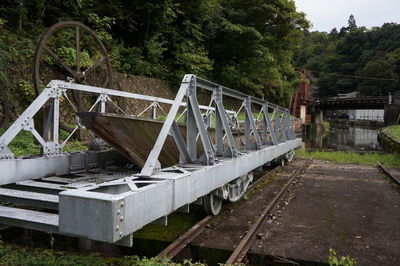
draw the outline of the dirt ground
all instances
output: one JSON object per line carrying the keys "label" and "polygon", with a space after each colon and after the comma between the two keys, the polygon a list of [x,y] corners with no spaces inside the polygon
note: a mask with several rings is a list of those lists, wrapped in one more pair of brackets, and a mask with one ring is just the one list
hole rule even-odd
{"label": "dirt ground", "polygon": [[[333,248],[339,255],[350,255],[357,260],[357,265],[400,265],[400,192],[377,168],[370,166],[346,165],[314,160],[313,164],[302,173],[273,211],[270,219],[263,227],[249,253],[260,257],[258,263],[274,261],[278,262],[323,263],[328,262],[329,248]],[[257,214],[263,209],[288,179],[296,168],[303,161],[297,161],[288,166],[283,172],[276,176],[257,193],[229,208],[204,231],[194,243],[195,246],[225,250],[233,250],[255,219]]]}

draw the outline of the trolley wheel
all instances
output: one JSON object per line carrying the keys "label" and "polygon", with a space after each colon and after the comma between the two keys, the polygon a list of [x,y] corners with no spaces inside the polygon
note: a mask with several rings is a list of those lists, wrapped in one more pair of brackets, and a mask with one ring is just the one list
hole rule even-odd
{"label": "trolley wheel", "polygon": [[220,197],[214,194],[211,193],[206,195],[203,198],[203,205],[204,209],[207,214],[217,216],[220,211],[222,206],[223,198]]}
{"label": "trolley wheel", "polygon": [[286,162],[285,157],[286,156],[281,156],[280,160],[280,164],[283,168],[284,167]]}
{"label": "trolley wheel", "polygon": [[296,151],[292,150],[290,151],[286,154],[286,158],[287,162],[291,162],[294,158],[295,152]]}

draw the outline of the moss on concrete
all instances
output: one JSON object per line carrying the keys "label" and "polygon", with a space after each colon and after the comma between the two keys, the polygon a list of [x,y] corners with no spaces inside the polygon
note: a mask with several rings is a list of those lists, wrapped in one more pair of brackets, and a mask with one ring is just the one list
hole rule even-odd
{"label": "moss on concrete", "polygon": [[400,125],[394,125],[386,127],[381,131],[383,132],[387,135],[396,140],[400,142]]}
{"label": "moss on concrete", "polygon": [[149,224],[145,226],[140,230],[134,233],[134,238],[140,238],[157,240],[162,241],[173,241],[189,229],[204,217],[205,215],[201,207],[202,206],[195,206],[190,206],[192,210],[188,213],[176,212],[168,216],[168,225],[166,226],[158,224]]}
{"label": "moss on concrete", "polygon": [[399,152],[400,154],[400,127],[399,125],[395,125],[393,126],[389,126],[381,130],[379,134],[379,138],[380,142],[385,149],[392,151]]}

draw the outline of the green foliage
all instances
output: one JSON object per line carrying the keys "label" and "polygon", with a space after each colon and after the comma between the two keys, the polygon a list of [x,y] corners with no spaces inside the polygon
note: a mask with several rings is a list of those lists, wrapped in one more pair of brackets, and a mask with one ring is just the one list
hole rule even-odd
{"label": "green foliage", "polygon": [[32,83],[25,80],[20,80],[18,86],[18,88],[25,99],[29,101],[33,101],[35,99],[36,95],[34,88]]}
{"label": "green foliage", "polygon": [[329,250],[330,254],[328,257],[328,262],[330,266],[351,266],[356,265],[356,260],[349,255],[345,256],[338,256],[336,252],[336,251],[331,248]]}
{"label": "green foliage", "polygon": [[[296,74],[289,61],[301,37],[301,29],[308,28],[308,23],[304,18],[304,14],[296,12],[294,1],[276,1],[222,1],[221,15],[215,23],[219,29],[210,43],[210,55],[214,63],[213,78],[228,86],[238,89],[248,93],[267,97],[275,101],[285,95],[287,97],[296,85]],[[289,93],[278,93],[281,91],[289,91]],[[286,76],[290,82],[284,82]]]}
{"label": "green foliage", "polygon": [[78,141],[70,141],[64,146],[63,151],[64,152],[72,152],[83,151],[88,150],[88,147],[84,145],[83,145]]}
{"label": "green foliage", "polygon": [[21,248],[3,245],[0,245],[0,265],[44,265],[59,266],[64,265],[101,266],[111,265],[120,266],[156,266],[160,265],[183,266],[181,265],[190,266],[200,266],[205,265],[200,263],[194,263],[189,260],[184,260],[182,264],[173,262],[165,258],[147,258],[145,257],[141,258],[137,256],[127,256],[121,259],[117,258],[102,258],[99,254],[81,255],[67,254],[63,252],[53,250]]}
{"label": "green foliage", "polygon": [[168,216],[168,225],[166,226],[159,224],[148,224],[138,231],[134,232],[134,237],[138,238],[151,239],[155,239],[161,241],[173,241],[188,230],[203,218],[203,214],[202,210],[197,210],[187,213],[179,212],[175,212]]}
{"label": "green foliage", "polygon": [[[30,132],[26,131],[21,131],[8,146],[9,146],[10,150],[13,152],[15,157],[30,155],[40,154],[40,150],[39,145],[38,145],[34,142],[34,138]],[[0,135],[4,134],[5,129],[1,129],[3,130],[0,130]]]}
{"label": "green foliage", "polygon": [[[330,33],[322,32],[311,32],[305,31],[301,49],[296,54],[294,58],[295,63],[298,67],[313,70],[320,71],[312,74],[314,83],[319,87],[318,94],[319,97],[326,97],[337,96],[338,93],[345,93],[357,91],[366,96],[386,95],[390,92],[400,89],[400,83],[399,79],[400,71],[400,25],[395,23],[386,23],[380,27],[375,27],[371,29],[367,29],[364,27],[357,27],[354,16],[349,17],[349,26],[338,31],[334,28]],[[378,78],[378,80],[370,79],[355,78],[333,75],[331,73],[342,75],[356,76]],[[382,80],[384,79],[395,79],[393,80]]]}
{"label": "green foliage", "polygon": [[[76,49],[71,47],[67,47],[63,46],[64,47],[58,48],[58,52],[57,54],[65,63],[67,65],[71,67],[75,67],[76,65]],[[84,50],[80,52],[80,63],[81,67],[88,68],[94,64],[91,59],[89,53]],[[45,57],[47,58],[51,58],[52,61],[48,61],[48,63],[53,64],[55,64],[54,60],[50,57]]]}
{"label": "green foliage", "polygon": [[[30,132],[22,130],[14,139],[8,146],[14,154],[15,157],[40,154],[40,145],[36,144],[33,136]],[[69,141],[62,150],[65,152],[72,152],[83,151],[89,149],[84,145],[83,145],[78,141]],[[60,138],[63,141],[68,135],[64,131],[61,131]],[[0,137],[5,131],[5,129],[0,129]]]}
{"label": "green foliage", "polygon": [[296,151],[296,155],[301,158],[308,159],[312,158],[321,160],[325,160],[338,163],[349,164],[369,165],[376,166],[378,162],[389,167],[400,167],[400,154],[396,153],[387,154],[375,153],[370,153],[362,154],[346,152],[338,151],[332,152],[320,151],[306,152],[303,150]]}
{"label": "green foliage", "polygon": [[155,257],[151,258],[147,258],[145,257],[141,258],[137,256],[128,256],[124,257],[122,262],[121,265],[126,266],[130,265],[141,266],[157,266],[161,265],[186,266],[204,266],[205,264],[197,262],[193,262],[190,260],[184,259],[182,264],[180,263],[175,263],[170,260],[166,258],[159,258]]}
{"label": "green foliage", "polygon": [[[304,14],[297,11],[293,0],[263,0],[239,1],[217,0],[189,1],[177,0],[143,1],[136,0],[126,1],[118,0],[110,2],[95,0],[62,1],[58,0],[50,2],[38,0],[26,1],[17,1],[5,0],[0,3],[1,14],[0,27],[4,32],[1,36],[11,36],[14,41],[9,40],[3,45],[9,49],[15,46],[13,41],[19,43],[24,35],[30,42],[28,54],[32,57],[33,53],[32,45],[45,28],[59,21],[78,20],[93,28],[108,47],[114,69],[120,72],[155,77],[169,80],[179,84],[184,73],[192,73],[254,95],[265,96],[273,100],[286,101],[298,84],[296,73],[289,62],[302,37],[301,32],[309,26]],[[75,53],[73,31],[57,37],[54,41],[62,44],[55,53],[71,67],[75,67]],[[30,75],[31,60],[22,56],[24,48],[13,51],[5,51],[9,65],[23,57],[24,70]],[[81,65],[84,69],[94,63],[89,60],[89,55],[93,58],[89,51],[82,51]],[[55,65],[54,60],[45,54],[45,62]],[[19,69],[4,76],[20,77],[24,75],[16,75]],[[17,87],[10,86],[10,91]]]}
{"label": "green foliage", "polygon": [[329,122],[325,121],[324,120],[321,124],[322,128],[324,132],[328,132],[329,130],[330,125]]}
{"label": "green foliage", "polygon": [[[3,24],[0,28],[0,94],[4,94],[9,103],[11,113],[16,114],[20,113],[24,109],[26,105],[30,103],[34,97],[33,93],[33,89],[31,81],[32,60],[34,52],[34,46],[32,40],[23,34],[10,33]],[[6,23],[5,19],[1,19],[1,23]],[[3,105],[2,101],[0,105]]]}
{"label": "green foliage", "polygon": [[[112,40],[112,37],[109,31],[110,31],[112,27],[115,23],[115,18],[106,16],[100,17],[98,14],[94,13],[89,13],[88,16],[88,21],[92,26],[95,30],[97,34],[103,41],[108,42]],[[81,0],[81,7],[83,2]]]}
{"label": "green foliage", "polygon": [[25,248],[16,249],[9,246],[0,245],[0,264],[5,265],[111,265],[104,262],[104,259],[97,255],[81,256],[67,256],[60,252],[55,251],[51,250],[43,250],[39,249],[29,250]]}
{"label": "green foliage", "polygon": [[393,125],[391,126],[385,127],[385,128],[381,130],[386,133],[389,136],[394,139],[398,141],[400,141],[400,125]]}
{"label": "green foliage", "polygon": [[[293,0],[253,0],[249,1],[227,0],[186,1],[182,0],[143,1],[135,0],[126,1],[118,0],[114,1],[86,0],[69,1],[55,0],[50,2],[41,0],[21,1],[4,0],[0,4],[0,95],[4,94],[10,108],[5,115],[13,120],[31,103],[35,95],[31,84],[33,55],[37,41],[50,25],[62,21],[77,20],[93,28],[107,48],[114,71],[164,79],[179,85],[184,73],[192,73],[244,92],[266,98],[271,101],[286,105],[292,93],[298,86],[298,76],[290,61],[302,38],[302,31],[310,26],[303,13],[297,11]],[[48,40],[48,47],[72,69],[76,67],[75,29],[62,29]],[[102,56],[95,41],[82,31],[80,36],[81,40],[81,70],[88,68]],[[41,74],[48,73],[48,77],[43,77],[43,83],[54,78],[63,79],[62,69],[48,53],[43,53],[43,63]],[[390,64],[400,68],[397,64],[400,52],[390,54]],[[92,72],[92,79],[96,78],[99,72]],[[0,109],[0,114],[4,116],[4,110]],[[0,98],[0,106],[4,105]]]}

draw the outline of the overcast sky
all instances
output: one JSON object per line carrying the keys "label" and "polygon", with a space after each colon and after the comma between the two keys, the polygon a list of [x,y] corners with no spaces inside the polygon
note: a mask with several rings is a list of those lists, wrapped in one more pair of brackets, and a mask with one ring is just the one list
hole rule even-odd
{"label": "overcast sky", "polygon": [[325,31],[330,32],[331,29],[335,27],[339,30],[342,26],[347,26],[347,22],[350,14],[354,15],[356,20],[357,26],[365,26],[368,28],[375,26],[380,26],[386,22],[400,22],[400,0],[295,0],[298,10],[305,12],[309,21],[311,21],[313,25],[312,31]]}

